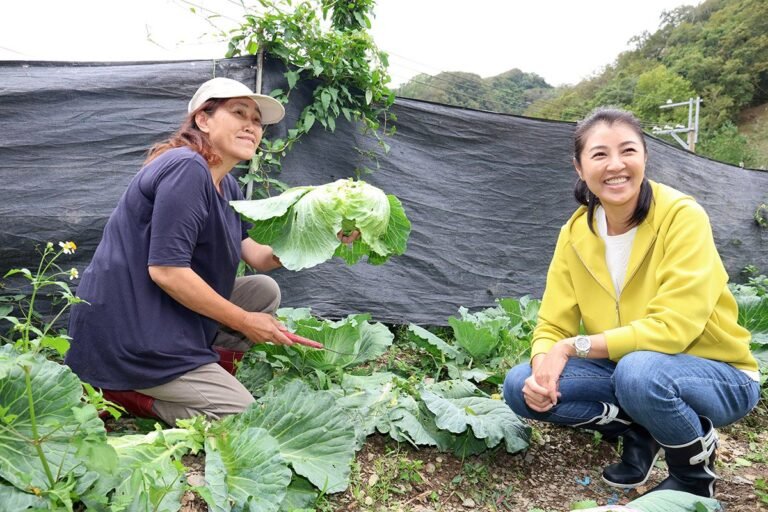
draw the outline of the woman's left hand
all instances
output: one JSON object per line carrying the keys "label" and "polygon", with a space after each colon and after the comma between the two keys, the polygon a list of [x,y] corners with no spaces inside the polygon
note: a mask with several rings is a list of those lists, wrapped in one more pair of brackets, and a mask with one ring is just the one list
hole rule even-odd
{"label": "woman's left hand", "polygon": [[350,234],[345,234],[343,230],[340,230],[337,234],[338,239],[345,244],[351,244],[359,238],[360,234],[359,230],[355,229]]}

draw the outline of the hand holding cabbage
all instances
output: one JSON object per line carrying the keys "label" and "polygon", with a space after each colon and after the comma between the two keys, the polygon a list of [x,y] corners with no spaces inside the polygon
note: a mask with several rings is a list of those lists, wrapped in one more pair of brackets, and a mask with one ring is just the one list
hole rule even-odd
{"label": "hand holding cabbage", "polygon": [[[231,201],[231,205],[243,218],[254,225],[248,235],[258,243],[270,246],[285,268],[295,270],[312,267],[335,256],[341,257],[349,264],[354,264],[366,255],[370,264],[382,264],[392,255],[404,254],[411,226],[398,199],[365,182],[348,179],[342,179],[325,185],[290,188],[278,196],[260,200]],[[341,243],[337,235],[341,231],[348,234],[358,229],[360,236],[350,245]]]}

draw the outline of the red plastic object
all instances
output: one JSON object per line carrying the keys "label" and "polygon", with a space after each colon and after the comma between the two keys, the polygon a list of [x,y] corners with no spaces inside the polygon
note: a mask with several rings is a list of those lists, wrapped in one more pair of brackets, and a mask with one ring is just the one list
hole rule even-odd
{"label": "red plastic object", "polygon": [[132,390],[124,391],[119,391],[102,389],[104,398],[121,406],[129,413],[134,416],[148,418],[161,419],[152,411],[152,406],[154,402],[154,398]]}
{"label": "red plastic object", "polygon": [[235,351],[229,350],[214,346],[213,348],[218,352],[220,359],[218,364],[228,371],[230,374],[235,375],[236,370],[235,367],[235,363],[240,361],[244,357],[244,352]]}
{"label": "red plastic object", "polygon": [[325,347],[321,343],[295,334],[290,332],[284,332],[285,336],[295,343],[310,347],[319,349],[323,349]]}

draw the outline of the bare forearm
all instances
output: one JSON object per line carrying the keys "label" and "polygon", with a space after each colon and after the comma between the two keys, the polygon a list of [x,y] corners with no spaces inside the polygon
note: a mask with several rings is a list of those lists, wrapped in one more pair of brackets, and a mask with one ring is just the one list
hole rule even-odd
{"label": "bare forearm", "polygon": [[282,266],[280,260],[275,256],[271,247],[259,244],[249,239],[244,239],[241,245],[241,256],[243,261],[259,272],[267,272],[278,268]]}
{"label": "bare forearm", "polygon": [[175,300],[195,312],[210,318],[238,331],[244,319],[246,312],[220,295],[214,290],[196,273],[191,268],[183,267],[148,266],[151,279]]}

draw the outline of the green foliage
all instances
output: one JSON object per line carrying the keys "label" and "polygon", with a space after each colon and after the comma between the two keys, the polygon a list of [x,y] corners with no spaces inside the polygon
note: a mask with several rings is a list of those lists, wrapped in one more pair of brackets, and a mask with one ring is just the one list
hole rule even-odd
{"label": "green foliage", "polygon": [[[230,201],[231,206],[245,219],[254,224],[248,234],[260,244],[269,245],[284,267],[290,270],[299,270],[317,265],[335,256],[341,257],[350,265],[356,263],[365,255],[370,264],[383,264],[390,256],[404,254],[411,227],[400,202],[396,197],[360,180],[341,179],[334,182],[318,186],[307,186],[288,189],[279,196],[258,200]],[[351,244],[343,244],[338,237],[339,232],[350,233],[358,231],[359,237]]]}
{"label": "green foliage", "polygon": [[279,453],[291,466],[296,473],[306,478],[324,492],[339,492],[345,490],[349,483],[350,465],[354,455],[354,427],[347,422],[331,393],[313,390],[299,380],[294,380],[280,390],[272,390],[242,414],[226,418],[222,423],[223,431],[237,431],[257,427],[264,430],[275,439]]}
{"label": "green foliage", "polygon": [[[343,116],[348,121],[359,121],[366,132],[373,135],[382,149],[388,152],[388,147],[378,132],[393,133],[388,111],[394,100],[394,94],[387,86],[389,80],[387,55],[378,49],[367,30],[370,26],[370,14],[374,4],[374,0],[357,0],[345,1],[323,0],[320,5],[312,1],[277,1],[259,0],[264,10],[257,15],[248,14],[243,24],[233,32],[226,57],[264,52],[282,61],[288,69],[285,73],[288,88],[272,90],[269,94],[284,103],[288,102],[292,91],[300,81],[311,81],[315,86],[312,102],[303,109],[295,125],[288,130],[287,138],[265,139],[250,166],[251,175],[248,179],[257,181],[265,188],[266,196],[273,183],[266,176],[264,168],[280,171],[282,159],[295,143],[318,123],[333,133],[338,117]],[[330,15],[331,27],[325,27],[322,20]]]}
{"label": "green foliage", "polygon": [[476,109],[515,114],[520,114],[536,99],[548,97],[553,88],[544,79],[533,73],[525,73],[516,68],[499,75],[484,79],[474,73],[458,72],[446,72],[433,76],[422,74],[415,76],[396,90],[399,96]]}
{"label": "green foliage", "polygon": [[518,300],[510,298],[498,300],[498,306],[471,313],[465,308],[459,308],[459,317],[450,317],[448,321],[453,330],[453,339],[446,341],[425,329],[412,324],[408,328],[408,340],[432,355],[438,367],[444,367],[452,378],[463,378],[478,381],[488,380],[499,384],[508,368],[526,359],[530,353],[531,337],[537,318],[540,301],[525,296]]}
{"label": "green foliage", "polygon": [[646,123],[669,124],[674,125],[681,124],[687,124],[687,109],[672,109],[660,110],[659,106],[664,104],[670,99],[676,102],[696,96],[690,81],[667,69],[664,65],[659,65],[641,74],[637,79],[635,86],[633,99],[630,108],[636,115]]}
{"label": "green foliage", "polygon": [[[54,325],[68,307],[83,301],[73,294],[66,280],[61,279],[65,276],[72,280],[80,276],[75,268],[65,271],[56,262],[62,255],[75,253],[76,247],[73,241],[59,242],[58,249],[49,241],[43,249],[37,269],[33,272],[26,268],[8,270],[4,277],[21,276],[27,280],[31,286],[31,292],[29,296],[25,294],[5,295],[4,300],[0,302],[0,319],[11,323],[12,327],[7,336],[0,336],[0,343],[13,343],[19,351],[36,353],[44,349],[53,349],[62,357],[69,349],[69,339],[66,335],[52,332]],[[43,319],[36,309],[36,301],[50,289],[54,290],[49,296],[62,305],[51,318]],[[14,310],[18,311],[19,315],[13,315]]]}
{"label": "green foliage", "polygon": [[644,33],[634,38],[635,49],[619,54],[616,60],[594,76],[575,85],[558,88],[553,96],[533,102],[524,113],[533,116],[575,121],[581,118],[596,106],[611,105],[632,110],[647,126],[687,124],[687,109],[659,110],[658,106],[665,104],[668,99],[678,102],[697,96],[702,97],[700,144],[696,150],[707,156],[737,165],[741,162],[746,166],[765,166],[765,154],[759,162],[730,123],[738,122],[738,114],[746,108],[768,102],[768,4],[762,0],[708,0],[697,6],[684,6],[663,13],[660,28],[653,33]]}
{"label": "green foliage", "polygon": [[768,228],[768,200],[760,203],[756,208],[754,212],[753,217],[757,225],[764,229]]}
{"label": "green foliage", "polygon": [[213,512],[232,510],[233,506],[237,510],[257,510],[267,512],[276,512],[284,498],[292,473],[280,451],[279,442],[265,430],[257,427],[248,427],[234,430],[233,434],[223,430],[219,435],[206,438],[206,457],[205,478],[212,500],[208,502]]}
{"label": "green foliage", "polygon": [[106,443],[106,431],[93,406],[81,402],[82,390],[79,379],[66,367],[45,359],[39,354],[29,352],[21,353],[10,345],[0,346],[0,477],[23,493],[5,490],[15,501],[32,503],[38,501],[28,494],[42,498],[55,509],[72,510],[74,502],[104,475],[108,475],[116,467],[117,459],[114,450]]}
{"label": "green foliage", "polygon": [[[294,310],[290,308],[278,309],[277,316],[299,335],[323,343],[324,349],[309,348],[302,345],[284,346],[261,344],[254,345],[249,353],[262,353],[263,357],[250,357],[243,363],[238,371],[238,377],[254,394],[261,395],[264,387],[270,383],[265,376],[278,373],[287,377],[319,378],[318,387],[327,387],[328,380],[338,383],[344,371],[375,359],[385,353],[392,343],[394,337],[387,327],[380,323],[370,323],[370,314],[361,314],[351,315],[337,322],[317,319],[311,316],[308,309]],[[271,365],[269,370],[264,364]]]}
{"label": "green foliage", "polygon": [[753,165],[757,157],[747,140],[744,136],[740,134],[737,127],[730,121],[727,121],[715,130],[707,131],[702,134],[697,148],[697,152],[714,159],[721,161],[749,167]]}

